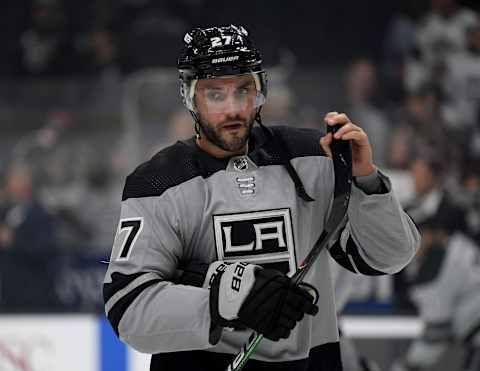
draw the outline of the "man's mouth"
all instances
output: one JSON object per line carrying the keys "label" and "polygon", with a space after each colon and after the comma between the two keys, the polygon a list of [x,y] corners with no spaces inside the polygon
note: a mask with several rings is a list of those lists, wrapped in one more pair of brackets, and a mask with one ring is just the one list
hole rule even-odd
{"label": "man's mouth", "polygon": [[241,121],[232,121],[230,122],[225,123],[220,127],[222,128],[230,130],[239,129],[245,124]]}

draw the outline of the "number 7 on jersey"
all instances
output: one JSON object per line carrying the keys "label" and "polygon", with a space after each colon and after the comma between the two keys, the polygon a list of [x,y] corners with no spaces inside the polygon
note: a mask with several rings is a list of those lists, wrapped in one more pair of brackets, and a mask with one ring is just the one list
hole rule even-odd
{"label": "number 7 on jersey", "polygon": [[126,235],[122,237],[124,238],[120,248],[119,253],[116,260],[128,260],[131,254],[132,248],[138,237],[143,227],[143,218],[141,217],[135,218],[121,219],[119,223],[117,234],[116,238],[121,238],[124,233],[121,233],[126,230]]}

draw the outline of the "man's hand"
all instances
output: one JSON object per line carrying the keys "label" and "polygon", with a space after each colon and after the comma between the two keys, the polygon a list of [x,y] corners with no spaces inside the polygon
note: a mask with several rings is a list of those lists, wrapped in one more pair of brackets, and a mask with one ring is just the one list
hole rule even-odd
{"label": "man's hand", "polygon": [[310,285],[302,283],[298,286],[294,285],[288,277],[278,271],[270,269],[264,269],[256,265],[239,262],[230,264],[222,261],[216,261],[210,264],[197,261],[191,261],[181,267],[175,274],[172,280],[173,283],[188,285],[210,289],[210,307],[212,322],[210,337],[211,344],[216,344],[220,337],[222,327],[237,329],[250,328],[261,333],[267,338],[275,341],[289,336],[291,331],[305,314],[314,315],[318,312],[316,290]]}
{"label": "man's hand", "polygon": [[218,329],[222,327],[237,327],[250,328],[262,334],[269,339],[275,341],[289,337],[290,333],[305,314],[314,315],[318,312],[318,306],[314,304],[315,298],[305,289],[292,283],[290,278],[278,271],[271,269],[264,269],[256,265],[239,262],[227,266],[214,276],[210,291],[210,308],[212,324],[211,343],[215,344],[218,339]]}
{"label": "man's hand", "polygon": [[[352,170],[353,176],[366,176],[372,174],[375,170],[372,157],[372,149],[367,136],[363,129],[352,123],[346,114],[335,112],[328,112],[324,119],[327,125],[334,126],[332,125],[341,124],[342,126],[335,134],[335,139],[351,140],[352,146]],[[331,133],[328,133],[320,139],[320,144],[326,153],[331,157],[330,145],[333,139]]]}

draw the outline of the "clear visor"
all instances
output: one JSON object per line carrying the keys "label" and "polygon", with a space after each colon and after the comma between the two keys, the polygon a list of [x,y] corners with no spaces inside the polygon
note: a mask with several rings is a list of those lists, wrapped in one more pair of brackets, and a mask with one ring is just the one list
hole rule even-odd
{"label": "clear visor", "polygon": [[248,73],[236,75],[216,77],[207,79],[193,80],[191,83],[189,94],[187,101],[191,105],[191,109],[198,112],[213,113],[222,113],[229,114],[254,110],[264,104],[266,99],[261,79],[258,73]]}

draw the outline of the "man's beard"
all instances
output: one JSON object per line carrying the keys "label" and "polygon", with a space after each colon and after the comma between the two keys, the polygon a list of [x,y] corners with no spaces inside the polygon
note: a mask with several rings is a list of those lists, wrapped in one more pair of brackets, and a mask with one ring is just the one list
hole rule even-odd
{"label": "man's beard", "polygon": [[199,115],[199,123],[204,135],[205,135],[206,139],[220,148],[226,151],[233,152],[239,151],[241,149],[245,146],[249,138],[251,130],[255,121],[255,117],[250,117],[252,118],[246,120],[237,115],[235,116],[227,117],[223,124],[230,121],[240,121],[246,127],[246,131],[245,135],[241,136],[236,136],[232,137],[230,141],[225,141],[221,135],[222,125],[217,129],[212,126],[205,121]]}

